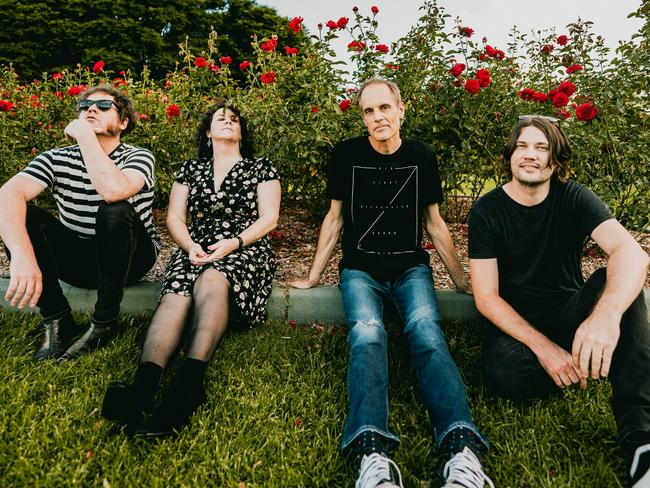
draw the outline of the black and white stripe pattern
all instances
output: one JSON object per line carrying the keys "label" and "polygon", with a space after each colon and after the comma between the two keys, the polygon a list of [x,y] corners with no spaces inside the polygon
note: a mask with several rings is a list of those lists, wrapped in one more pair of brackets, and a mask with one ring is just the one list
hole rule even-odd
{"label": "black and white stripe pattern", "polygon": [[[83,237],[93,237],[95,233],[95,218],[99,204],[103,201],[90,180],[78,145],[48,150],[34,158],[20,174],[50,188],[54,196],[62,223]],[[151,152],[142,148],[121,143],[109,156],[122,171],[136,171],[144,177],[145,185],[138,193],[127,199],[133,206],[158,250],[160,249],[160,240],[154,227],[152,211],[154,178],[154,158]]]}

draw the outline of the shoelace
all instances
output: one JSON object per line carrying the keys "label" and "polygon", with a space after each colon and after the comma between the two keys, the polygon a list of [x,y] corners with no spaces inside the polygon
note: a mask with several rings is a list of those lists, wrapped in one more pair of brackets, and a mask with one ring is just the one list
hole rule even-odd
{"label": "shoelace", "polygon": [[391,482],[392,478],[390,471],[391,466],[395,469],[399,480],[399,487],[403,488],[401,474],[396,464],[388,458],[377,453],[373,453],[369,455],[364,455],[361,462],[359,477],[354,488],[373,488],[377,486],[382,482],[387,481]]}
{"label": "shoelace", "polygon": [[468,488],[484,488],[486,481],[491,488],[495,488],[493,482],[483,471],[480,462],[469,448],[465,447],[463,451],[456,454],[446,463],[443,471],[443,475],[447,482],[454,481]]}

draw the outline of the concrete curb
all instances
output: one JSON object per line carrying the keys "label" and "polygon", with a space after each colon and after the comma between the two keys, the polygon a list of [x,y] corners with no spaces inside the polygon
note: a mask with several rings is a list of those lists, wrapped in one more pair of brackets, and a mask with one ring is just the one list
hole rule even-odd
{"label": "concrete curb", "polygon": [[[333,286],[321,286],[306,290],[287,288],[275,285],[267,305],[268,317],[272,320],[294,320],[298,323],[309,323],[316,322],[339,325],[345,324],[342,302],[338,288]],[[436,290],[442,318],[446,321],[467,321],[480,318],[472,296],[457,293],[450,289]],[[157,305],[161,284],[156,282],[141,282],[126,289],[121,309],[125,314],[151,314]],[[92,311],[96,298],[96,290],[82,289],[62,283],[63,290],[73,309],[85,312]],[[6,292],[9,279],[0,279],[0,292],[2,297]],[[645,289],[645,301],[650,311],[650,289]],[[1,299],[1,308],[17,310]]]}

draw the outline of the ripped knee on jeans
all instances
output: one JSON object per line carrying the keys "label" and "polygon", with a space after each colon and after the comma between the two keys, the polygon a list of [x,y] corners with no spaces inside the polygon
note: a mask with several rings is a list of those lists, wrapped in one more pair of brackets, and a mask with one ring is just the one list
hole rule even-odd
{"label": "ripped knee on jeans", "polygon": [[376,318],[372,318],[366,321],[362,320],[357,320],[353,325],[353,326],[372,327],[377,327],[381,326],[381,322],[377,319]]}

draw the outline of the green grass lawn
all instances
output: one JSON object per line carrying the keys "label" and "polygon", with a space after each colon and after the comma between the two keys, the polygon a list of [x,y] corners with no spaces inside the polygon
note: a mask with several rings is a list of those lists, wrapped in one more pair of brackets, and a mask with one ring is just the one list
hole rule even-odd
{"label": "green grass lawn", "polygon": [[[0,487],[45,486],[158,487],[179,486],[256,487],[353,487],[355,471],[339,454],[338,446],[346,414],[345,380],[347,352],[344,328],[305,327],[294,330],[286,323],[271,323],[257,330],[227,334],[211,365],[207,379],[209,399],[178,438],[154,442],[128,439],[98,413],[105,388],[111,382],[132,378],[147,318],[123,318],[124,332],[112,346],[77,361],[60,365],[53,362],[35,364],[31,359],[38,342],[37,317],[1,312],[0,372]],[[569,390],[561,397],[523,408],[486,396],[478,371],[478,325],[446,324],[450,345],[467,382],[475,419],[490,439],[493,446],[486,460],[486,470],[498,487],[619,487],[625,471],[614,442],[615,428],[609,407],[610,386],[604,382],[591,384],[587,391]],[[391,427],[402,439],[402,448],[394,455],[407,487],[440,487],[444,458],[439,455],[428,432],[428,422],[405,346],[398,334],[394,334],[390,354]]]}

